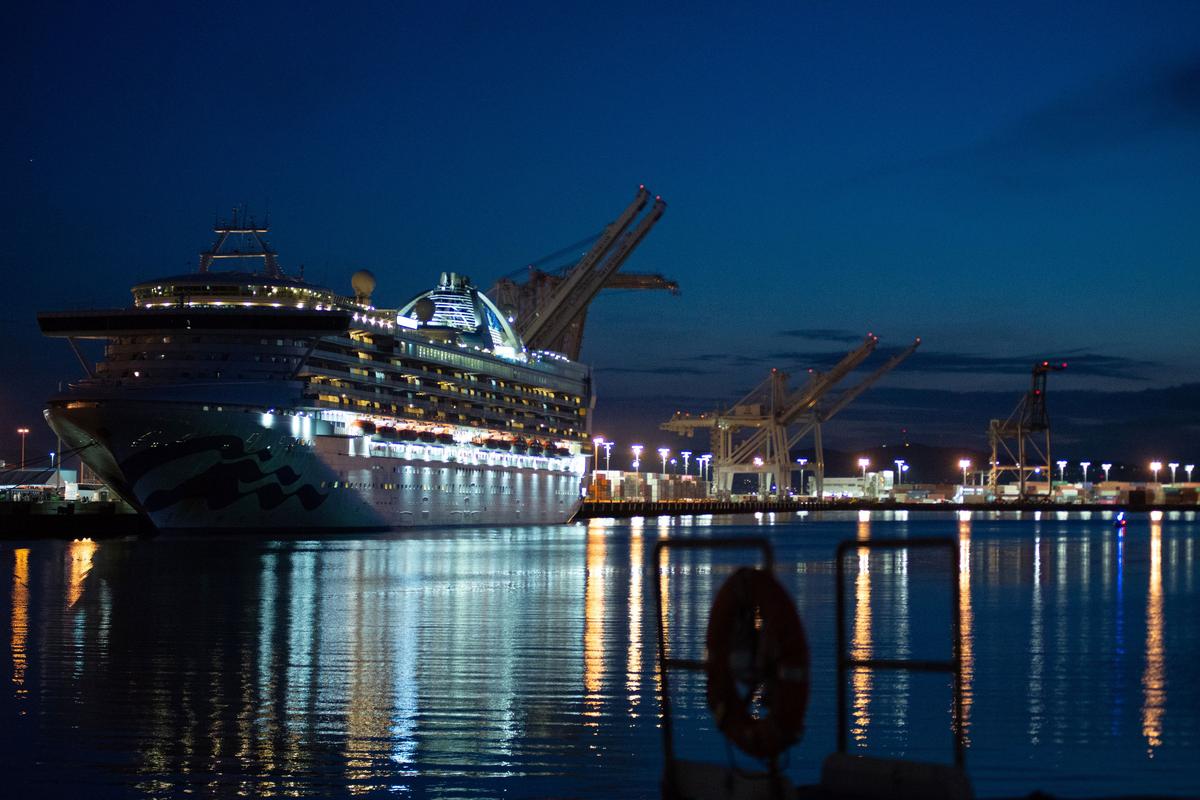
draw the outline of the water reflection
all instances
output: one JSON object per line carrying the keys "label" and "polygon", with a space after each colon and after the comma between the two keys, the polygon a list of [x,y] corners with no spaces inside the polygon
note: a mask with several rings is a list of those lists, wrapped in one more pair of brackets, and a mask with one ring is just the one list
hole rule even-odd
{"label": "water reflection", "polygon": [[969,746],[970,740],[970,719],[973,700],[974,659],[973,617],[971,591],[971,522],[970,511],[960,515],[958,524],[959,558],[959,593],[960,639],[962,694],[962,737]]}
{"label": "water reflection", "polygon": [[626,666],[626,688],[629,698],[630,713],[636,715],[636,710],[640,700],[640,685],[642,669],[642,626],[643,594],[642,585],[644,570],[643,562],[644,546],[643,538],[640,530],[630,532],[629,558],[628,643]]}
{"label": "water reflection", "polygon": [[[30,550],[26,548],[19,548],[14,551],[14,566],[11,598],[12,606],[10,626],[11,633],[12,681],[15,686],[15,696],[18,701],[22,700],[28,695],[28,690],[25,686],[25,676],[27,664],[29,597],[29,558]],[[22,707],[21,713],[26,713]]]}
{"label": "water reflection", "polygon": [[602,677],[604,665],[604,632],[605,616],[604,575],[606,546],[604,528],[590,524],[587,533],[587,566],[585,582],[585,616],[583,649],[585,698],[584,705],[584,715],[593,719],[590,725],[597,724],[594,720],[600,716]]}
{"label": "water reflection", "polygon": [[[0,587],[0,624],[10,625],[11,690],[0,694],[0,724],[18,796],[79,796],[81,784],[109,781],[103,796],[246,795],[574,796],[653,795],[661,769],[655,637],[654,592],[664,592],[679,655],[698,657],[713,593],[745,552],[681,550],[656,574],[649,565],[658,539],[768,535],[774,544],[778,573],[795,597],[813,646],[813,690],[806,735],[787,768],[797,783],[815,782],[821,759],[834,745],[834,547],[846,537],[957,536],[966,714],[973,746],[969,762],[981,796],[1021,796],[1070,781],[1072,793],[1093,796],[1146,792],[1196,794],[1192,761],[1200,736],[1200,689],[1178,678],[1200,657],[1200,635],[1193,624],[1195,523],[1137,519],[1124,539],[1104,520],[1045,521],[918,515],[900,525],[850,514],[777,520],[764,528],[723,517],[649,521],[305,541],[161,540],[0,545],[0,562],[12,583]],[[946,651],[946,574],[941,556],[867,551],[857,543],[847,649],[854,658],[940,657]],[[946,758],[946,683],[888,671],[853,670],[847,707],[854,749],[937,761]],[[682,671],[675,684],[677,738],[696,759],[721,762],[728,757],[706,707],[703,676]]]}
{"label": "water reflection", "polygon": [[[868,659],[872,656],[870,549],[862,546],[857,550],[858,566],[855,587],[854,622],[850,656],[854,659]],[[858,746],[865,747],[870,719],[870,708],[872,688],[872,673],[870,669],[860,667],[854,669],[851,679],[852,693],[852,720],[851,733]],[[857,526],[857,538],[861,541],[869,540],[871,527],[869,512],[864,516],[861,512]]]}
{"label": "water reflection", "polygon": [[67,606],[72,607],[77,603],[83,593],[84,583],[93,566],[93,558],[99,544],[90,539],[73,540],[69,546],[69,551],[67,585]]}
{"label": "water reflection", "polygon": [[1161,745],[1163,732],[1162,723],[1166,700],[1165,681],[1165,650],[1163,632],[1162,539],[1162,519],[1153,519],[1150,524],[1150,568],[1146,612],[1145,668],[1142,677],[1143,699],[1141,719],[1143,736],[1146,741],[1149,756],[1153,758],[1155,749]]}
{"label": "water reflection", "polygon": [[1039,744],[1044,711],[1043,702],[1043,681],[1045,666],[1045,650],[1042,585],[1043,579],[1040,526],[1033,538],[1033,567],[1031,616],[1029,649],[1030,653],[1029,680],[1027,692],[1029,721],[1027,731],[1030,741],[1035,744]]}

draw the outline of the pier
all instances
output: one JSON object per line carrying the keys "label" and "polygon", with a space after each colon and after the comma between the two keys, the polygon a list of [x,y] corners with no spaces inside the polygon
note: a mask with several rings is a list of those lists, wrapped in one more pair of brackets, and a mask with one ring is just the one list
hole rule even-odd
{"label": "pier", "polygon": [[873,501],[857,499],[828,499],[802,498],[756,499],[717,500],[713,499],[644,501],[640,500],[585,500],[575,519],[606,518],[625,518],[641,516],[671,516],[713,514],[736,514],[838,511],[897,511],[922,513],[937,512],[1130,512],[1197,511],[1194,505],[1151,504],[1051,503],[1042,502],[928,503]]}

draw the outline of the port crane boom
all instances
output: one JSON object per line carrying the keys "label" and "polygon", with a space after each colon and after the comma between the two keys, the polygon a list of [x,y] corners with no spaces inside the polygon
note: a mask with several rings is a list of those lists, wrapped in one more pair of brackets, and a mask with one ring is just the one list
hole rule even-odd
{"label": "port crane boom", "polygon": [[584,310],[608,280],[621,266],[665,211],[665,202],[660,198],[656,198],[652,208],[631,231],[626,229],[647,203],[650,194],[641,186],[636,197],[616,221],[611,223],[593,247],[571,271],[543,306],[528,321],[518,321],[518,331],[530,349],[542,349],[547,347],[565,332],[568,325]]}
{"label": "port crane boom", "polygon": [[[820,427],[912,354],[919,347],[920,339],[891,358],[854,386],[842,391],[831,404],[822,408],[821,401],[874,352],[879,339],[869,333],[860,345],[845,355],[826,373],[812,373],[805,386],[789,394],[786,388],[787,374],[776,370],[732,407],[715,413],[695,416],[678,412],[661,428],[688,436],[702,428],[710,430],[713,459],[713,476],[718,494],[728,494],[732,489],[732,478],[735,473],[753,473],[759,476],[760,493],[765,493],[773,481],[781,487],[790,482],[792,466],[790,451],[805,435],[813,434],[816,453],[814,468],[819,492],[823,481],[824,462]],[[749,432],[744,438],[737,438],[739,432]]]}
{"label": "port crane boom", "polygon": [[[807,412],[811,412],[820,400],[874,351],[879,338],[869,333],[859,346],[847,354],[828,372],[820,373],[814,372],[806,385],[787,398],[778,410],[775,421],[777,425],[786,428]],[[765,445],[768,434],[761,431],[740,444],[730,455],[731,461],[738,464],[748,462],[755,453]],[[787,456],[785,447],[782,456],[786,462]]]}
{"label": "port crane boom", "polygon": [[[1052,480],[1050,447],[1051,441],[1050,421],[1046,405],[1046,393],[1047,377],[1050,372],[1066,370],[1067,363],[1053,364],[1047,360],[1033,364],[1030,388],[1006,420],[994,419],[990,421],[988,434],[991,451],[989,479],[989,489],[994,497],[998,493],[1001,473],[1012,471],[1017,474],[1019,499],[1024,500],[1031,494],[1028,484],[1034,475],[1045,469],[1048,498],[1052,493]],[[1001,451],[1013,464],[1001,464]]]}
{"label": "port crane boom", "polygon": [[568,269],[547,272],[531,266],[526,281],[518,285],[511,275],[501,278],[488,293],[505,312],[529,349],[558,351],[575,360],[580,356],[583,331],[589,305],[601,289],[664,289],[678,295],[678,284],[658,274],[620,273],[620,268],[664,212],[665,204],[660,197],[635,226],[634,222],[650,202],[650,192],[642,185],[627,208],[596,237],[592,246],[579,261]]}

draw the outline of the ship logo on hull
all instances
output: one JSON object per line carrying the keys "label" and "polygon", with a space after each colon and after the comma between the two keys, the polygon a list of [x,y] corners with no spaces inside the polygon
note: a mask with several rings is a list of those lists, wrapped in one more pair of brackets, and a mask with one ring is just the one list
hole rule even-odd
{"label": "ship logo on hull", "polygon": [[[172,488],[155,490],[141,503],[144,509],[151,513],[166,509],[184,500],[197,499],[204,500],[211,511],[225,509],[242,499],[254,495],[261,510],[273,510],[294,496],[306,511],[312,511],[324,503],[329,495],[320,492],[310,484],[303,484],[291,491],[286,489],[302,477],[288,465],[269,472],[262,470],[260,464],[270,459],[270,453],[265,449],[247,452],[241,438],[233,436],[206,436],[142,451],[122,463],[122,469],[131,487],[147,474],[167,463],[208,453],[215,454],[222,460]],[[267,479],[275,481],[250,489],[243,489],[242,485],[260,482]]]}

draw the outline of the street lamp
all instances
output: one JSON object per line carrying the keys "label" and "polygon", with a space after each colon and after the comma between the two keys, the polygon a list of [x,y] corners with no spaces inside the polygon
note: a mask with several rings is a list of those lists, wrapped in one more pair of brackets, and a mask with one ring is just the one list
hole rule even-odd
{"label": "street lamp", "polygon": [[610,471],[611,450],[615,442],[609,441],[605,441],[602,446],[604,447],[606,454],[606,471]]}
{"label": "street lamp", "polygon": [[25,467],[25,447],[26,437],[30,432],[29,428],[23,427],[17,428],[17,432],[21,437],[21,456],[20,465],[23,470]]}
{"label": "street lamp", "polygon": [[670,452],[669,448],[659,448],[657,451],[661,458],[662,458],[663,472],[665,475],[667,472],[667,457],[669,456]]}
{"label": "street lamp", "polygon": [[1192,472],[1194,468],[1195,464],[1189,464],[1184,467],[1187,476],[1187,482],[1190,483],[1192,482]]}
{"label": "street lamp", "polygon": [[683,459],[683,474],[686,475],[688,474],[688,465],[691,454],[692,456],[692,451],[681,451],[680,454]]}
{"label": "street lamp", "polygon": [[1149,466],[1153,473],[1154,477],[1153,479],[1156,484],[1158,481],[1157,475],[1163,464],[1159,461],[1154,461],[1149,464]]}
{"label": "street lamp", "polygon": [[598,466],[598,455],[600,447],[605,443],[604,437],[600,436],[593,438],[594,449],[593,470],[593,487],[595,487],[597,478]]}
{"label": "street lamp", "polygon": [[1105,482],[1109,482],[1109,474],[1112,464],[1110,463],[1102,463],[1101,466],[1105,473]]}
{"label": "street lamp", "polygon": [[644,445],[636,444],[631,446],[631,449],[634,455],[633,466],[635,470],[635,474],[637,473],[640,467],[640,456],[644,449]]}
{"label": "street lamp", "polygon": [[1173,485],[1176,481],[1176,470],[1181,465],[1177,462],[1171,462],[1167,465],[1171,470],[1171,482]]}
{"label": "street lamp", "polygon": [[1056,463],[1060,470],[1060,482],[1065,480],[1065,466],[1069,463],[1065,460],[1060,460],[1056,462]]}
{"label": "street lamp", "polygon": [[1087,483],[1087,475],[1089,467],[1091,466],[1091,462],[1087,461],[1081,461],[1080,464],[1083,470],[1083,483]]}
{"label": "street lamp", "polygon": [[971,465],[971,461],[968,459],[960,459],[958,463],[959,468],[963,470],[963,486],[965,487],[967,483],[967,471]]}

